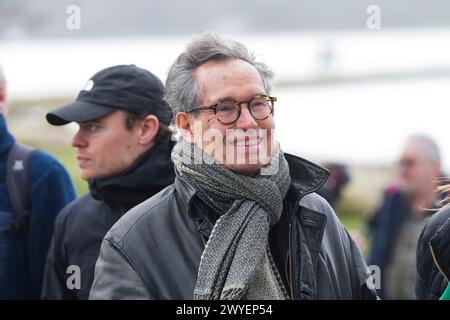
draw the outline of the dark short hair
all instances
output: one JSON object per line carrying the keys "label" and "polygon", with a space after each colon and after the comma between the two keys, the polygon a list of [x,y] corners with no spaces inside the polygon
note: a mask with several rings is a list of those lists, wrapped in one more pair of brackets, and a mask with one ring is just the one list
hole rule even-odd
{"label": "dark short hair", "polygon": [[[137,122],[146,119],[144,118],[151,114],[138,114],[126,111],[125,112],[124,123],[127,130],[131,130],[135,126]],[[159,123],[159,129],[155,139],[156,142],[165,142],[169,141],[172,134],[170,127],[160,122]]]}

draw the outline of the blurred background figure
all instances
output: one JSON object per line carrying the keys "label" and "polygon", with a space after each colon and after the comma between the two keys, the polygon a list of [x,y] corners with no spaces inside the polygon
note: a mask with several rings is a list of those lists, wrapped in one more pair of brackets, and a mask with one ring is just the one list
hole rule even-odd
{"label": "blurred background figure", "polygon": [[[31,150],[23,157],[19,157],[15,151],[17,145],[15,139],[7,127],[5,116],[7,110],[6,97],[6,81],[0,65],[0,299],[39,299],[43,278],[45,260],[53,232],[54,220],[60,209],[75,198],[75,191],[72,183],[65,169],[61,164],[48,154],[38,150]],[[21,184],[17,177],[23,181]],[[11,153],[16,156],[10,157]]]}
{"label": "blurred background figure", "polygon": [[350,182],[351,178],[348,169],[345,165],[337,163],[327,163],[323,165],[331,172],[328,179],[318,192],[318,194],[325,198],[335,210],[337,203],[339,200],[346,185]]}
{"label": "blurred background figure", "polygon": [[419,235],[426,217],[430,215],[432,210],[443,197],[440,193],[436,193],[436,189],[442,176],[440,154],[439,150],[435,142],[427,136],[416,135],[409,137],[405,145],[398,163],[398,180],[392,184],[385,190],[383,199],[375,213],[369,220],[369,229],[372,236],[372,242],[368,264],[380,266],[381,274],[381,285],[380,296],[385,299],[415,299],[415,292],[414,288],[416,276],[416,247]]}

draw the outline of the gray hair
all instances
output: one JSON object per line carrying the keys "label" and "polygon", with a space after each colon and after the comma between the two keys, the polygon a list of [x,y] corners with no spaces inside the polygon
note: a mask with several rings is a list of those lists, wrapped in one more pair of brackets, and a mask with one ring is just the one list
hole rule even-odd
{"label": "gray hair", "polygon": [[428,159],[431,161],[434,161],[440,163],[441,161],[441,157],[439,149],[435,141],[428,136],[424,135],[413,135],[409,137],[408,136],[407,142],[409,143],[421,145],[424,150]]}
{"label": "gray hair", "polygon": [[211,61],[220,61],[236,59],[244,60],[254,66],[258,71],[261,76],[266,91],[269,95],[272,87],[273,72],[266,64],[256,61],[254,54],[249,52],[247,48],[242,44],[233,40],[227,40],[220,38],[217,34],[208,33],[200,36],[191,41],[184,52],[180,54],[176,60],[169,69],[166,81],[166,91],[165,98],[172,109],[174,115],[180,112],[185,112],[194,109],[200,103],[201,97],[201,90],[195,78],[195,70],[204,63]]}

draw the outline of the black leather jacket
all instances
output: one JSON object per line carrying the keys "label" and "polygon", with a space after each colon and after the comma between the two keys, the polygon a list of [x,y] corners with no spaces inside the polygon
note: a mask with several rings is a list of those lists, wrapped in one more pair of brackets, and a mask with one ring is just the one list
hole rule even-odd
{"label": "black leather jacket", "polygon": [[[96,266],[94,282],[89,299],[192,299],[201,256],[213,225],[207,209],[195,194],[195,190],[183,180],[176,178],[175,183],[145,202],[134,208],[120,219],[105,237]],[[375,291],[367,289],[366,281],[368,276],[366,264],[358,248],[340,223],[329,204],[314,192],[324,183],[328,175],[327,171],[303,159],[286,154],[292,179],[291,187],[284,201],[283,212],[279,222],[270,230],[269,242],[274,259],[291,295],[295,299],[376,299]]]}
{"label": "black leather jacket", "polygon": [[427,300],[436,300],[440,298],[447,286],[450,276],[450,206],[440,210],[429,219],[423,229],[418,242],[417,255],[417,268],[416,295],[418,299]]}

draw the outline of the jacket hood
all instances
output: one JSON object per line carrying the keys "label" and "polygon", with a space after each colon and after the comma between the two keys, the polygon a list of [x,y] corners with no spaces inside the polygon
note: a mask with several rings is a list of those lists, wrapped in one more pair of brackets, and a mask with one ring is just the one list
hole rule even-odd
{"label": "jacket hood", "polygon": [[163,189],[167,186],[173,183],[175,175],[173,164],[171,160],[171,152],[175,142],[170,141],[169,143],[157,143],[149,150],[136,160],[135,164],[123,173],[114,177],[98,179],[93,179],[89,181],[90,192],[95,199],[105,202],[112,206],[120,206],[128,210],[149,198]]}

